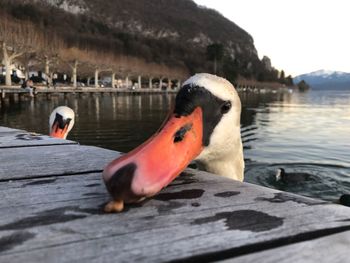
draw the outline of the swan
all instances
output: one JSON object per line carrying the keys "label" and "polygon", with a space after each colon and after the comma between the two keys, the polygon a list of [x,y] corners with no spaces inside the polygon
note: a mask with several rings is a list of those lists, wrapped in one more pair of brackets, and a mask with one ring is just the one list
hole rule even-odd
{"label": "swan", "polygon": [[125,203],[139,202],[148,197],[153,196],[175,179],[187,166],[192,160],[196,161],[199,168],[215,174],[243,182],[244,166],[243,150],[240,132],[240,123],[241,103],[238,95],[232,84],[224,78],[205,73],[201,73],[193,76],[184,82],[176,97],[174,107],[170,112],[168,117],[157,133],[144,143],[135,149],[108,164],[102,174],[107,190],[114,199],[105,206],[105,212],[117,212],[122,211]]}
{"label": "swan", "polygon": [[74,124],[75,116],[74,111],[70,108],[66,106],[60,106],[56,108],[52,111],[52,112],[49,119],[49,124],[50,136],[53,137],[57,138],[66,139],[67,136],[71,129],[73,128]]}

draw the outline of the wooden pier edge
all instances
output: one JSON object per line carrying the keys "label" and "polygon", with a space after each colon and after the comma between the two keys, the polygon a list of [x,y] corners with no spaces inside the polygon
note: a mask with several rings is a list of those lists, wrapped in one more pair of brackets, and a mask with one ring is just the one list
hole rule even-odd
{"label": "wooden pier edge", "polygon": [[102,211],[102,207],[110,198],[107,193],[101,178],[101,173],[105,165],[118,156],[118,152],[91,146],[83,146],[71,141],[59,140],[21,130],[0,127],[0,239],[0,262],[166,262],[209,262],[213,261],[236,262],[347,262],[350,237],[350,209],[346,207],[246,183],[237,182],[219,176],[196,170],[188,169],[158,195],[140,204],[127,206],[124,212],[117,214],[107,214]]}

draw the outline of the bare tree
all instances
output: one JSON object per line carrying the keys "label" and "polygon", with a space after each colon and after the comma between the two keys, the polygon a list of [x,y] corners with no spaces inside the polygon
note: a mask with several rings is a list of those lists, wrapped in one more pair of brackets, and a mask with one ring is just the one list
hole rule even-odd
{"label": "bare tree", "polygon": [[55,69],[57,70],[59,66],[59,58],[60,50],[64,48],[65,47],[64,42],[64,41],[55,34],[51,32],[46,32],[43,38],[41,38],[39,44],[40,48],[39,59],[42,63],[44,67],[44,74],[45,72],[47,86],[50,87],[52,84],[52,79],[54,71],[54,70],[51,69]]}
{"label": "bare tree", "polygon": [[22,56],[18,57],[17,60],[22,66],[24,68],[24,72],[25,79],[29,79],[29,73],[32,67],[36,65],[38,63],[36,60],[36,56],[37,56],[36,52],[25,52]]}
{"label": "bare tree", "polygon": [[26,53],[31,53],[35,51],[36,44],[41,35],[36,31],[33,25],[29,23],[22,23],[13,19],[10,20],[7,16],[2,16],[0,23],[0,37],[1,51],[3,64],[6,70],[5,84],[9,86],[12,84],[11,81],[12,66],[15,60]]}
{"label": "bare tree", "polygon": [[84,64],[81,62],[87,62],[87,59],[86,52],[75,47],[71,47],[69,48],[64,48],[60,50],[60,59],[66,63],[69,67],[69,69],[71,72],[71,83],[72,81],[74,87],[76,88],[77,86],[78,68],[79,64]]}

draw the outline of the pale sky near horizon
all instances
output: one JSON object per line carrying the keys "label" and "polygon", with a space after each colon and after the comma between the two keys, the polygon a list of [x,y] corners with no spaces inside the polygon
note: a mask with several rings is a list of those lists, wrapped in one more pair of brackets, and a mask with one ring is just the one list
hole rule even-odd
{"label": "pale sky near horizon", "polygon": [[266,55],[270,58],[274,67],[294,76],[315,71],[320,69],[350,72],[350,36],[349,32],[350,22],[350,0],[193,0],[198,4],[217,10],[227,18],[245,30],[253,37],[255,46],[258,52],[259,59]]}

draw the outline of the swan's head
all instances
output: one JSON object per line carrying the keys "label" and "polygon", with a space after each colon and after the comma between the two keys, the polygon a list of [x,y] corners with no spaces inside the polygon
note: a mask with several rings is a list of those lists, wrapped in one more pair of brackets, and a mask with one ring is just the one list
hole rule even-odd
{"label": "swan's head", "polygon": [[276,177],[276,181],[278,181],[282,180],[285,175],[285,170],[282,168],[278,168],[276,172],[275,179]]}
{"label": "swan's head", "polygon": [[350,194],[343,194],[339,199],[339,203],[342,205],[350,207]]}
{"label": "swan's head", "polygon": [[[182,172],[192,160],[197,160],[206,167],[212,167],[211,163],[220,163],[228,169],[231,165],[226,163],[235,160],[235,154],[243,153],[240,134],[240,119],[241,105],[240,100],[232,84],[225,79],[205,73],[195,75],[186,81],[176,96],[175,105],[167,119],[156,134],[140,146],[123,156],[111,162],[104,170],[103,176],[107,189],[115,200],[121,202],[136,202],[156,194]],[[243,179],[243,171],[239,175],[231,177],[241,180]],[[220,169],[208,171],[220,173]]]}
{"label": "swan's head", "polygon": [[52,137],[58,138],[65,139],[72,128],[73,128],[74,124],[74,120],[75,116],[74,112],[71,108],[64,106],[60,106],[56,108],[55,108],[51,114],[49,119],[49,123],[50,135]]}

